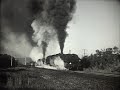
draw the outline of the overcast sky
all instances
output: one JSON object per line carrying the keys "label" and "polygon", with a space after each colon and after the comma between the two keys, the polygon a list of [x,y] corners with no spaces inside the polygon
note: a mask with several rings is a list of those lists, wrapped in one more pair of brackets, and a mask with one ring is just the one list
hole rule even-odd
{"label": "overcast sky", "polygon": [[69,27],[67,30],[67,31],[69,35],[66,40],[64,51],[66,53],[68,53],[69,50],[71,50],[71,53],[76,53],[80,55],[83,54],[83,49],[87,49],[86,53],[88,54],[93,53],[97,49],[102,49],[110,47],[118,46],[120,49],[120,4],[118,1],[112,0],[77,0],[77,4],[75,13],[72,20],[68,25]]}

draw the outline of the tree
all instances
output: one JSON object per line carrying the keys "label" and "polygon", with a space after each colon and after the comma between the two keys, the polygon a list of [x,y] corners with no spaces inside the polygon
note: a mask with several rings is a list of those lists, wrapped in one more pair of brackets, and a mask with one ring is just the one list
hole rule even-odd
{"label": "tree", "polygon": [[90,63],[89,58],[88,56],[84,56],[81,61],[81,65],[83,68],[87,68],[90,67]]}
{"label": "tree", "polygon": [[119,48],[115,46],[113,47],[113,51],[115,54],[119,53]]}

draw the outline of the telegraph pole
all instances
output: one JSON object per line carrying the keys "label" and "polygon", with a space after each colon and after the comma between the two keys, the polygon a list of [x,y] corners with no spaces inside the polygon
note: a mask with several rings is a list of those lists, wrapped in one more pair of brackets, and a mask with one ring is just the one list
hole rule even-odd
{"label": "telegraph pole", "polygon": [[26,64],[26,56],[25,58],[25,66]]}
{"label": "telegraph pole", "polygon": [[71,54],[71,50],[69,50],[69,54]]}
{"label": "telegraph pole", "polygon": [[11,68],[12,66],[12,55],[11,57]]}
{"label": "telegraph pole", "polygon": [[86,54],[87,49],[83,49],[83,51],[84,57]]}

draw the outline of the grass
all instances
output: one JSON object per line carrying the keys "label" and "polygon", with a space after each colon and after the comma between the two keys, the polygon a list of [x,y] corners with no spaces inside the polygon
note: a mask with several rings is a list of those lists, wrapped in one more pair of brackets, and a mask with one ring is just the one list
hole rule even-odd
{"label": "grass", "polygon": [[19,89],[24,90],[28,89],[35,90],[59,90],[64,89],[71,90],[78,90],[76,89],[83,90],[119,90],[119,83],[120,77],[111,77],[91,75],[92,74],[77,73],[72,71],[52,70],[40,68],[30,67],[15,67],[17,68],[1,69],[0,72],[0,87],[5,89],[5,88],[10,90],[14,90]]}
{"label": "grass", "polygon": [[106,65],[104,69],[101,69],[96,66],[91,68],[88,68],[84,69],[84,72],[90,72],[97,73],[101,73],[106,74],[104,73],[108,74],[106,73],[115,74],[119,74],[120,76],[120,62],[116,63],[114,63],[112,64]]}

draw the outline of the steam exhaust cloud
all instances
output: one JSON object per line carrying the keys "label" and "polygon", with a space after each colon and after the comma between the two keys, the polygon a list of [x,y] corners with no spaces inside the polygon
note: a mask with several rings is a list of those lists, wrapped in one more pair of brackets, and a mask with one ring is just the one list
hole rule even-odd
{"label": "steam exhaust cloud", "polygon": [[[44,28],[40,29],[35,30],[34,28],[35,33],[33,35],[34,38],[33,38],[37,43],[38,47],[41,46],[42,46],[43,53],[43,57],[45,57],[45,53],[48,45],[50,41],[55,35],[56,33],[57,35],[57,36],[61,52],[61,54],[63,54],[64,44],[65,40],[67,36],[66,27],[67,29],[67,23],[72,19],[73,13],[75,9],[75,2],[76,4],[75,0],[31,0],[29,6],[32,14],[35,20],[34,19],[33,23],[36,22],[37,22],[37,24],[32,26],[41,27],[39,28],[43,27]],[[40,31],[41,30],[43,31]],[[40,33],[41,32],[43,33]],[[52,33],[53,32],[55,33]]]}

